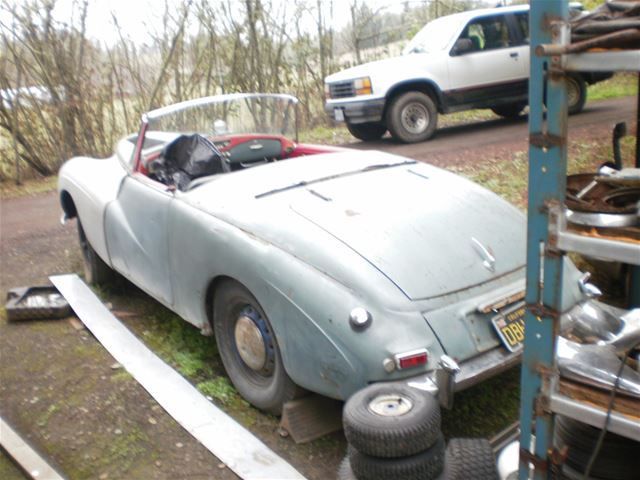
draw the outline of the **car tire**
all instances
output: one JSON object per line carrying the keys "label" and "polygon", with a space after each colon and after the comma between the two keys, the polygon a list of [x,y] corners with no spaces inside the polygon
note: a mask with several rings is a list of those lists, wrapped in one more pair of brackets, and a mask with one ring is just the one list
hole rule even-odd
{"label": "car tire", "polygon": [[494,113],[502,117],[511,119],[519,117],[522,112],[526,106],[525,104],[508,104],[504,105],[501,105],[490,108]]}
{"label": "car tire", "polygon": [[[590,478],[596,478],[605,480],[623,480],[638,479],[638,474],[640,451],[640,443],[612,433],[606,432],[602,445],[590,473]],[[578,421],[557,415],[554,433],[554,443],[557,448],[569,447],[565,465],[582,476],[586,469],[598,441],[601,430]]]}
{"label": "car tire", "polygon": [[486,439],[459,438],[455,438],[450,440],[446,450],[445,461],[449,480],[466,480],[472,478],[475,480],[498,480],[498,476],[494,454],[490,444]]}
{"label": "car tire", "polygon": [[[214,300],[214,330],[219,353],[229,378],[242,397],[257,408],[275,415],[280,415],[284,403],[296,397],[299,393],[299,389],[286,373],[273,329],[264,311],[256,299],[245,287],[234,281],[226,281],[216,289]],[[237,345],[241,339],[244,343]]]}
{"label": "car tire", "polygon": [[363,141],[371,141],[380,139],[387,131],[387,127],[381,123],[377,122],[370,122],[354,124],[346,121],[347,130],[355,137]]}
{"label": "car tire", "polygon": [[394,139],[404,143],[413,143],[427,140],[433,135],[437,127],[438,114],[436,105],[431,97],[423,93],[414,91],[401,94],[394,98],[392,100],[388,107],[386,115],[386,124]]}
{"label": "car tire", "polygon": [[570,75],[566,77],[568,112],[570,114],[575,114],[582,111],[586,102],[587,96],[587,86],[585,81],[581,75]]}
{"label": "car tire", "polygon": [[348,455],[344,457],[339,466],[337,474],[337,480],[358,480],[352,470]]}
{"label": "car tire", "polygon": [[443,436],[440,434],[435,444],[430,448],[415,455],[398,458],[381,458],[367,455],[355,449],[352,445],[348,445],[348,455],[351,468],[357,480],[386,480],[391,479],[414,480],[434,480],[438,478],[444,469],[445,445]]}
{"label": "car tire", "polygon": [[[346,439],[355,448],[363,454],[376,457],[391,458],[410,456],[427,449],[435,443],[440,435],[441,414],[437,399],[429,394],[401,384],[373,384],[357,392],[346,402],[343,412],[343,426]],[[408,411],[401,407],[408,406]]]}
{"label": "car tire", "polygon": [[105,284],[111,282],[114,278],[114,272],[99,256],[92,247],[89,242],[84,231],[82,224],[78,217],[77,222],[79,241],[82,253],[85,281],[90,284]]}

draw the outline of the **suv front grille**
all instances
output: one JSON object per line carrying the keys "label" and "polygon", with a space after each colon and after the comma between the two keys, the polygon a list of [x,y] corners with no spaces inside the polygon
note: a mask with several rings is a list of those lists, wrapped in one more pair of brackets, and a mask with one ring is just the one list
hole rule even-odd
{"label": "suv front grille", "polygon": [[333,83],[329,85],[331,98],[344,98],[351,97],[355,96],[355,91],[354,86],[352,80],[347,82],[343,82]]}

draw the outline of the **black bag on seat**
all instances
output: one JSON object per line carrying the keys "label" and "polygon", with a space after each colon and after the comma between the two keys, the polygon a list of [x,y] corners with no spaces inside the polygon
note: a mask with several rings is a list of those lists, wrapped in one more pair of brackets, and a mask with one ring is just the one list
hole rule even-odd
{"label": "black bag on seat", "polygon": [[149,168],[150,176],[167,185],[175,185],[179,190],[184,190],[192,180],[201,177],[225,172],[223,165],[224,161],[222,155],[212,142],[197,133],[192,135],[181,135],[164,148],[159,158],[150,163]]}

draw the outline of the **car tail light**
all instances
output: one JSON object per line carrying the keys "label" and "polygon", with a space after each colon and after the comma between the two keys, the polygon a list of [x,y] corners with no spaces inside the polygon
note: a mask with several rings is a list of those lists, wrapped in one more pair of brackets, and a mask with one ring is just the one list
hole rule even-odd
{"label": "car tail light", "polygon": [[425,349],[416,350],[395,355],[394,358],[396,365],[396,369],[404,369],[411,368],[426,364],[428,360],[428,351]]}

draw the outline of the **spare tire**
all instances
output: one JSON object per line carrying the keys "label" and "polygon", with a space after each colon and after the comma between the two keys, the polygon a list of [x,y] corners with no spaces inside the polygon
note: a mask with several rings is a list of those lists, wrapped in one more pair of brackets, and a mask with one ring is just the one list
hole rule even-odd
{"label": "spare tire", "polygon": [[348,455],[344,457],[339,466],[337,474],[337,480],[357,480],[355,476],[351,467]]}
{"label": "spare tire", "polygon": [[401,384],[373,384],[355,393],[346,403],[343,412],[343,425],[346,438],[353,447],[365,455],[386,458],[406,457],[424,451],[433,445],[439,437],[441,420],[440,409],[437,399],[432,395]]}
{"label": "spare tire", "polygon": [[[609,480],[630,480],[637,479],[640,471],[640,443],[612,433],[607,432],[597,457],[590,472],[590,477]],[[569,447],[565,463],[573,470],[584,474],[596,446],[601,430],[578,421],[565,417],[557,416],[554,432],[554,443],[557,448]]]}
{"label": "spare tire", "polygon": [[490,444],[486,439],[462,438],[454,438],[449,441],[446,452],[445,461],[449,473],[448,480],[465,480],[469,479],[480,480],[498,480],[498,476],[494,454]]}
{"label": "spare tire", "polygon": [[438,478],[444,469],[445,445],[443,436],[440,434],[435,444],[427,450],[414,455],[400,458],[382,458],[370,456],[362,453],[349,444],[348,451],[348,456],[351,468],[357,480],[387,480],[391,479],[414,480],[434,480]]}

